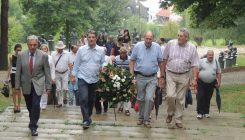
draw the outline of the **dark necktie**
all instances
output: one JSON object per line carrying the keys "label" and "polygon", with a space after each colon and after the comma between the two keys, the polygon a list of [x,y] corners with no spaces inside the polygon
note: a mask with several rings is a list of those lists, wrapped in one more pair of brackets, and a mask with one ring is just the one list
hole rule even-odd
{"label": "dark necktie", "polygon": [[29,68],[31,75],[33,71],[33,58],[34,54],[32,52],[30,55]]}

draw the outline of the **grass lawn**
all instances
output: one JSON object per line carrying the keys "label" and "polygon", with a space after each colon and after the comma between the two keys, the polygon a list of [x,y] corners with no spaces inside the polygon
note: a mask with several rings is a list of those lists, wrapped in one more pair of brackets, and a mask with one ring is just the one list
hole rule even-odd
{"label": "grass lawn", "polygon": [[225,85],[220,87],[220,91],[222,102],[222,108],[221,110],[225,112],[229,112],[242,113],[244,118],[245,118],[245,84],[239,84],[237,85]]}
{"label": "grass lawn", "polygon": [[245,66],[245,55],[243,54],[239,55],[238,54],[237,61],[238,66]]}

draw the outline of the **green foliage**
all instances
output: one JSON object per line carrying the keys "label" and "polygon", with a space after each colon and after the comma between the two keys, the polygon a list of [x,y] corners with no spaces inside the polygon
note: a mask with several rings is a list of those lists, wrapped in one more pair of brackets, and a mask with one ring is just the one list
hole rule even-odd
{"label": "green foliage", "polygon": [[8,46],[9,46],[8,48],[8,52],[12,52],[13,50],[13,46],[17,43],[23,42],[23,33],[25,32],[21,23],[19,23],[21,22],[17,20],[15,16],[11,17],[9,17],[9,31]]}
{"label": "green foliage", "polygon": [[96,2],[84,0],[54,0],[56,1],[50,0],[33,0],[31,1],[21,0],[23,10],[24,10],[26,16],[32,19],[28,22],[31,23],[32,27],[30,25],[30,27],[34,33],[39,34],[43,33],[47,35],[52,34],[53,34],[62,30],[65,30],[68,34],[71,30],[71,28],[74,28],[78,30],[78,31],[89,28],[91,27],[90,23],[91,19],[91,14],[93,6],[96,6]]}
{"label": "green foliage", "polygon": [[209,28],[214,29],[221,27],[224,28],[233,27],[237,25],[235,21],[237,19],[244,16],[245,12],[245,1],[243,0],[191,0],[167,0],[172,3],[170,4],[163,1],[161,5],[161,7],[167,7],[172,5],[173,4],[177,10],[182,12],[183,11],[188,8],[190,8],[191,26],[196,28],[201,26]]}
{"label": "green foliage", "polygon": [[123,19],[125,19],[127,15],[124,9],[125,5],[127,4],[128,0],[119,0],[121,1],[115,0],[104,0],[98,2],[98,7],[94,9],[93,14],[93,24],[92,26],[98,31],[104,30],[105,29],[110,33],[116,31],[122,27]]}
{"label": "green foliage", "polygon": [[160,37],[169,38],[176,38],[177,36],[178,31],[180,27],[179,26],[176,22],[167,22],[167,23],[163,25],[160,29]]}

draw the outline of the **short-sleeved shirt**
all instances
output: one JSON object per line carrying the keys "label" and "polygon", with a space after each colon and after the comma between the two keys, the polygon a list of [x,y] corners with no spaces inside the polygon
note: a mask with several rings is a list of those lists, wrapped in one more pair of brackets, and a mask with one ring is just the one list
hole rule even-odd
{"label": "short-sleeved shirt", "polygon": [[157,73],[158,69],[158,63],[163,61],[162,52],[160,47],[158,43],[152,42],[152,43],[151,47],[147,48],[144,41],[140,41],[142,42],[138,42],[133,49],[132,53],[130,57],[130,60],[134,60],[136,61],[135,65],[134,70],[135,71],[139,72],[145,75],[150,75],[156,73]]}
{"label": "short-sleeved shirt", "polygon": [[199,59],[197,51],[195,46],[189,42],[188,42],[183,46],[179,46],[177,38],[168,42],[164,51],[163,55],[163,59],[168,60],[167,62],[166,69],[171,72],[178,73],[184,73],[190,71],[191,67],[196,66],[198,66],[198,61]]}
{"label": "short-sleeved shirt", "polygon": [[221,69],[218,61],[214,59],[212,62],[210,62],[206,59],[208,58],[202,58],[204,59],[200,59],[199,66],[199,79],[206,83],[210,83],[214,82],[214,81],[216,78],[217,73],[221,73]]}

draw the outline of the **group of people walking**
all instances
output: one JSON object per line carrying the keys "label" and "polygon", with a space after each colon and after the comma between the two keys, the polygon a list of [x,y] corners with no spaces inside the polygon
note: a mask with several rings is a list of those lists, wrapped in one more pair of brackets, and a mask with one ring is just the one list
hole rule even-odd
{"label": "group of people walking", "polygon": [[[16,53],[12,56],[10,73],[13,90],[14,112],[20,112],[20,91],[23,93],[29,113],[30,122],[29,127],[33,136],[38,136],[37,125],[40,115],[40,109],[47,107],[48,97],[52,90],[52,85],[56,84],[56,94],[58,102],[57,107],[61,107],[68,103],[71,105],[75,104],[80,106],[83,119],[82,125],[84,129],[89,128],[92,122],[92,115],[94,104],[95,104],[97,114],[101,114],[102,110],[100,97],[96,96],[96,84],[99,80],[99,74],[103,69],[106,64],[114,64],[115,66],[122,67],[130,71],[131,75],[135,82],[137,93],[137,100],[139,108],[139,113],[137,125],[143,125],[147,128],[151,128],[150,116],[154,103],[154,97],[157,86],[161,88],[166,88],[166,98],[167,110],[166,123],[171,123],[173,119],[177,128],[183,128],[183,112],[185,101],[185,95],[190,85],[191,85],[198,91],[197,96],[197,118],[200,119],[204,116],[209,117],[209,112],[210,100],[212,96],[213,88],[219,86],[221,81],[221,71],[218,63],[215,61],[213,51],[208,51],[207,59],[199,60],[196,47],[189,41],[189,31],[185,28],[178,31],[178,39],[171,40],[166,44],[160,46],[158,43],[154,42],[154,36],[153,32],[149,31],[144,34],[144,40],[139,42],[131,48],[129,30],[124,30],[124,35],[116,37],[118,41],[114,43],[112,36],[108,36],[108,41],[103,42],[101,37],[97,39],[97,35],[95,31],[89,31],[84,45],[80,47],[72,46],[70,53],[64,51],[65,47],[62,41],[58,41],[55,52],[49,55],[48,45],[42,45],[41,50],[37,49],[38,45],[38,38],[34,35],[29,36],[27,39],[28,50],[18,53],[21,49],[20,45],[16,45],[14,49]],[[125,110],[126,117],[130,115],[129,109],[131,105],[130,102],[123,102],[118,105],[119,112]],[[104,101],[104,112],[108,111],[108,102]],[[103,43],[100,47],[97,43]]]}

